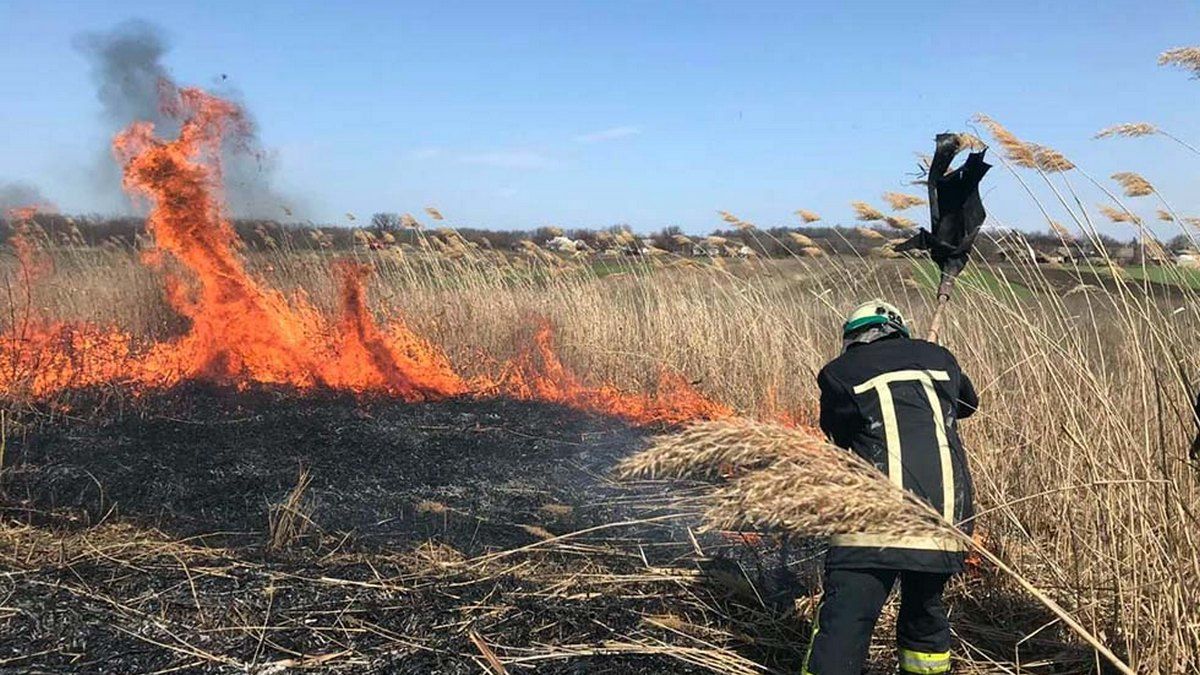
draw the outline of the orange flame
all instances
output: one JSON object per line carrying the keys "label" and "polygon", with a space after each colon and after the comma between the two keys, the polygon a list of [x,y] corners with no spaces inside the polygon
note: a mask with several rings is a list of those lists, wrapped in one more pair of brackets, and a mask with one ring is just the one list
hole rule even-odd
{"label": "orange flame", "polygon": [[389,334],[385,335],[374,321],[367,306],[363,283],[371,269],[365,265],[344,261],[338,265],[342,277],[341,296],[341,316],[338,326],[339,335],[337,357],[323,377],[327,384],[338,388],[383,390],[407,400],[438,399],[465,393],[466,385],[453,370],[449,360],[442,351],[415,334],[402,321],[394,321],[389,327]]}
{"label": "orange flame", "polygon": [[48,257],[42,255],[34,236],[36,225],[33,220],[38,213],[49,208],[41,205],[30,205],[8,209],[6,215],[13,230],[10,242],[18,261],[21,289],[28,299],[33,282],[47,274],[51,268],[51,262]]}
{"label": "orange flame", "polygon": [[197,278],[193,299],[174,288],[168,295],[176,310],[192,321],[189,333],[160,358],[183,378],[195,377],[232,382],[252,381],[312,386],[320,364],[312,347],[312,327],[320,324],[315,312],[305,306],[291,307],[279,292],[262,287],[252,279],[234,250],[235,233],[221,212],[218,196],[220,174],[219,153],[225,134],[246,132],[246,123],[238,107],[194,88],[179,91],[179,105],[187,114],[177,139],[168,142],[155,138],[153,124],[139,121],[118,135],[114,141],[114,152],[123,165],[125,189],[150,200],[152,207],[146,226],[158,246],[180,260]]}
{"label": "orange flame", "polygon": [[[302,296],[288,298],[254,278],[237,252],[237,238],[222,209],[220,153],[224,143],[237,143],[249,130],[249,123],[237,105],[195,89],[164,88],[164,110],[183,119],[177,139],[158,139],[152,123],[136,122],[113,139],[114,154],[123,167],[124,185],[133,197],[149,201],[147,229],[158,248],[142,256],[145,263],[163,272],[168,303],[191,323],[186,333],[177,339],[143,346],[120,330],[48,322],[0,336],[0,394],[45,397],[64,390],[110,384],[141,390],[175,385],[185,380],[206,380],[242,387],[255,383],[290,385],[302,389],[317,387],[386,394],[410,401],[433,400],[462,395],[500,395],[551,402],[626,419],[635,423],[672,423],[729,416],[732,410],[701,395],[681,376],[662,371],[655,394],[625,392],[611,385],[589,386],[562,363],[554,350],[550,324],[540,320],[531,344],[515,359],[499,368],[497,377],[463,380],[442,350],[414,333],[402,320],[381,328],[368,309],[365,286],[371,268],[351,262],[338,263],[340,309],[334,321],[325,317]],[[186,279],[168,275],[161,261],[163,254],[177,258],[190,274]]]}
{"label": "orange flame", "polygon": [[618,417],[640,424],[662,423],[675,424],[691,420],[731,417],[734,412],[729,407],[706,398],[689,383],[677,374],[664,370],[660,372],[655,394],[626,392],[610,385],[587,386],[561,362],[555,350],[550,323],[542,319],[538,324],[530,345],[504,368],[498,383],[499,390],[509,396],[520,399],[552,402]]}

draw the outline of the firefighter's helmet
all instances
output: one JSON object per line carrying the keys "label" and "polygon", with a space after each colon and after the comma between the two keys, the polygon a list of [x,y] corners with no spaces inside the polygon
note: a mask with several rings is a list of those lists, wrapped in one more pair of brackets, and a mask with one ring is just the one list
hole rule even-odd
{"label": "firefighter's helmet", "polygon": [[847,336],[869,326],[882,325],[891,325],[908,337],[909,331],[906,320],[898,308],[891,304],[879,299],[875,299],[857,306],[848,316],[843,327],[843,335]]}

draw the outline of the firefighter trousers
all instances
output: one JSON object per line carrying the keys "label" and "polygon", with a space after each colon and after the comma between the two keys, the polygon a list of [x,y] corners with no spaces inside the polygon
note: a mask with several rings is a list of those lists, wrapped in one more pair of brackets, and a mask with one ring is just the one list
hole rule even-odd
{"label": "firefighter trousers", "polygon": [[950,672],[950,626],[941,594],[950,575],[898,570],[868,569],[826,569],[824,583],[824,595],[814,620],[813,633],[802,675],[861,675],[874,628],[884,603],[898,578],[900,582],[901,604],[897,624],[897,638],[901,673],[928,675]]}

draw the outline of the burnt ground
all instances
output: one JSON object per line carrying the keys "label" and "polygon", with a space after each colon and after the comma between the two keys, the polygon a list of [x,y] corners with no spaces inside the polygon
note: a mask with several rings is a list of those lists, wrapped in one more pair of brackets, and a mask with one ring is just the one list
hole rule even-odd
{"label": "burnt ground", "polygon": [[[457,400],[419,404],[270,390],[240,392],[191,385],[99,411],[100,396],[74,403],[69,414],[35,410],[37,421],[9,440],[4,461],[0,571],[0,669],[16,672],[278,672],[303,667],[346,672],[455,673],[501,672],[489,660],[502,661],[508,672],[603,673],[761,672],[760,667],[798,671],[808,626],[793,616],[792,593],[770,597],[778,567],[770,553],[734,540],[689,535],[685,487],[655,483],[617,484],[607,474],[616,460],[642,447],[648,431],[558,406],[506,400]],[[306,489],[295,491],[302,471],[309,477]]]}
{"label": "burnt ground", "polygon": [[[579,502],[619,457],[641,446],[642,432],[615,421],[586,416],[559,406],[503,400],[467,400],[414,404],[331,395],[298,397],[271,391],[240,393],[191,387],[151,397],[117,419],[80,423],[68,419],[30,435],[9,458],[5,488],[9,510],[25,510],[29,522],[84,527],[115,519],[153,528],[173,537],[202,537],[207,544],[242,544],[260,540],[270,505],[281,501],[296,484],[301,468],[312,476],[306,495],[316,525],[327,534],[350,535],[349,548],[380,550],[438,535],[469,556],[530,541],[513,523],[540,524],[539,509],[546,504]],[[599,503],[586,513],[573,514],[574,523],[597,524],[612,515]],[[423,517],[441,505],[462,517]]]}
{"label": "burnt ground", "polygon": [[[0,489],[0,672],[371,672],[437,674],[478,673],[798,673],[807,641],[820,553],[815,545],[791,545],[784,572],[778,542],[768,537],[694,534],[699,487],[675,483],[617,483],[608,475],[614,462],[644,446],[651,431],[551,404],[465,399],[423,404],[267,389],[240,392],[194,385],[135,398],[100,391],[76,395],[68,411],[43,405],[7,419]],[[951,595],[962,673],[997,672],[996,664],[1020,662],[1024,673],[1090,673],[1094,661],[1043,627],[1052,622],[1046,612],[979,575],[963,578]],[[872,673],[892,672],[891,604],[876,635]]]}

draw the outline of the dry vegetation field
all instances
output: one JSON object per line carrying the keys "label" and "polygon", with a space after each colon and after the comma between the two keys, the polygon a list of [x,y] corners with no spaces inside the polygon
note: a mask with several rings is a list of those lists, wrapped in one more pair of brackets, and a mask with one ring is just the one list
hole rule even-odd
{"label": "dry vegetation field", "polygon": [[[929,321],[931,296],[919,261],[864,253],[861,258],[815,256],[797,241],[793,259],[716,261],[658,255],[611,259],[606,266],[530,246],[516,255],[471,244],[449,229],[419,231],[418,246],[342,254],[285,252],[242,254],[228,248],[206,198],[164,183],[161,170],[142,176],[156,207],[151,223],[158,251],[49,246],[28,225],[19,254],[6,259],[0,381],[3,385],[3,523],[0,527],[0,668],[123,672],[336,670],[347,672],[796,672],[802,657],[817,586],[820,542],[781,532],[836,530],[838,507],[804,494],[830,495],[826,473],[788,474],[808,524],[742,529],[770,518],[732,515],[705,529],[708,479],[618,481],[612,467],[664,434],[697,419],[749,418],[815,443],[815,372],[836,353],[842,312],[864,298],[881,295],[910,310],[918,331]],[[963,429],[978,492],[980,544],[991,556],[954,584],[951,600],[960,672],[1087,673],[1120,667],[1139,673],[1190,673],[1200,669],[1199,467],[1187,456],[1196,424],[1190,405],[1200,367],[1200,303],[1191,284],[1136,279],[1112,265],[1096,269],[1048,268],[1017,260],[962,279],[940,335],[980,388],[983,408]],[[984,120],[1011,169],[1067,237],[1096,237],[1094,217],[1070,196],[1081,168]],[[1125,201],[1158,193],[1132,183],[1105,208],[1133,217]],[[880,629],[873,672],[889,672],[890,644]],[[126,175],[162,147],[147,143],[129,151]],[[1029,592],[1029,584],[1070,615],[1074,631]],[[776,438],[766,425],[745,438]],[[1088,645],[1089,639],[1112,650],[1110,660]]]}
{"label": "dry vegetation field", "polygon": [[[561,541],[550,538],[615,520],[634,521],[696,512],[692,491],[634,485],[627,494],[605,475],[612,461],[641,447],[646,429],[557,409],[497,413],[482,402],[404,413],[372,394],[361,400],[317,392],[227,392],[231,402],[206,405],[213,392],[127,395],[116,382],[33,401],[8,398],[5,491],[11,519],[4,532],[5,584],[17,595],[42,592],[40,584],[86,589],[124,632],[134,631],[161,660],[131,661],[131,667],[292,661],[331,654],[327,667],[386,663],[350,628],[323,650],[294,635],[274,643],[263,626],[301,622],[297,608],[251,603],[236,616],[220,616],[191,584],[250,564],[261,579],[234,586],[240,594],[264,593],[259,583],[306,598],[339,579],[324,566],[390,565],[344,584],[365,584],[373,610],[381,594],[403,598],[412,582],[394,567],[431,554],[450,556],[413,571],[425,584],[514,582],[522,564],[539,571],[549,597],[568,597],[624,615],[610,635],[524,641],[492,628],[489,612],[530,612],[502,583],[485,608],[459,609],[461,621],[380,630],[379,644],[431,641],[448,662],[482,658],[468,637],[475,629],[509,667],[573,655],[618,673],[635,653],[732,672],[794,668],[804,646],[808,596],[795,609],[740,596],[813,589],[813,546],[788,558],[795,579],[779,584],[777,540],[710,535],[693,546],[687,530],[642,523]],[[1187,672],[1197,663],[1200,633],[1192,594],[1200,575],[1196,538],[1197,469],[1185,456],[1194,426],[1184,376],[1196,372],[1196,303],[1189,290],[1158,298],[1155,289],[1124,281],[1114,290],[1056,286],[1035,266],[1011,266],[990,271],[1032,295],[967,278],[960,286],[943,335],[981,387],[985,410],[964,429],[976,472],[984,543],[1051,595],[1140,672]],[[911,263],[802,258],[715,266],[671,259],[633,259],[601,278],[589,264],[547,255],[430,252],[371,251],[358,256],[375,270],[367,285],[374,315],[404,318],[413,331],[440,346],[460,373],[483,374],[517,355],[543,320],[553,327],[556,354],[591,386],[608,383],[624,391],[655,391],[662,363],[741,415],[813,425],[815,372],[836,349],[842,309],[865,296],[885,295],[912,309],[918,328],[926,321],[928,296]],[[180,319],[135,251],[52,250],[49,276],[21,303],[17,269],[8,271],[15,312],[46,312],[57,319],[117,326],[132,335],[165,339],[179,331]],[[981,672],[1088,672],[1094,658],[1010,581],[985,567],[954,589],[962,655]],[[272,287],[304,292],[322,312],[334,312],[337,283],[331,255],[255,255],[250,268]],[[279,533],[279,516],[303,463],[322,496],[304,513],[299,534]],[[159,579],[158,564],[173,569],[176,601],[196,605],[184,618],[160,608],[153,588],[126,589],[130,573]],[[580,443],[595,444],[589,477],[544,487],[538,474],[571,459]],[[445,476],[398,471],[386,455],[405,452],[430,427],[445,437],[408,461],[446,466]],[[368,490],[392,495],[348,514],[341,503],[364,488],[334,468],[345,461],[382,482]],[[390,435],[352,418],[346,440],[299,421],[317,409],[319,422],[337,428],[345,417],[384,415]],[[457,487],[445,447],[477,448],[480,468]],[[138,499],[154,483],[211,484],[178,496]],[[706,576],[699,561],[727,557],[746,579]],[[373,539],[372,525],[390,518],[409,519],[411,532]],[[482,424],[509,442],[493,446],[463,439]],[[240,464],[252,466],[260,482],[216,478]],[[207,630],[239,634],[241,642],[192,643]],[[473,538],[464,522],[479,519],[504,534]],[[13,658],[64,664],[11,643]],[[97,455],[111,452],[136,468],[121,473]],[[187,538],[227,529],[244,533],[228,541]],[[32,608],[9,604],[7,622],[20,625]],[[555,451],[532,463],[491,454],[544,452]],[[344,592],[333,603],[350,612],[364,599]],[[494,495],[512,489],[529,493],[518,507]],[[311,443],[309,452],[273,454],[273,446]],[[534,546],[492,565],[497,549]],[[672,661],[650,660],[646,672],[675,668]],[[641,563],[649,545],[666,557]],[[101,577],[76,577],[79,564]],[[487,411],[490,422],[462,422]],[[693,593],[712,595],[699,609]],[[261,419],[272,406],[283,419]],[[199,462],[192,476],[178,468]],[[573,517],[553,516],[557,504]]]}

